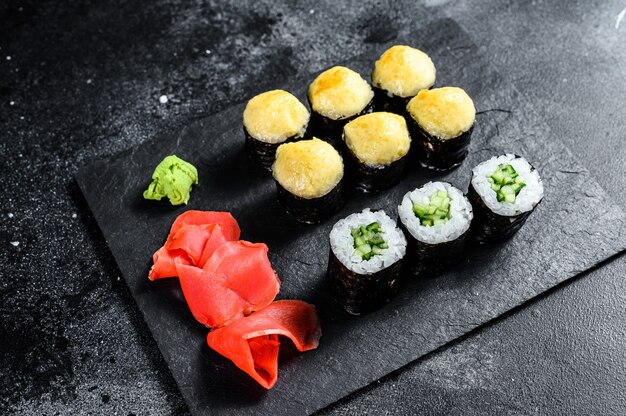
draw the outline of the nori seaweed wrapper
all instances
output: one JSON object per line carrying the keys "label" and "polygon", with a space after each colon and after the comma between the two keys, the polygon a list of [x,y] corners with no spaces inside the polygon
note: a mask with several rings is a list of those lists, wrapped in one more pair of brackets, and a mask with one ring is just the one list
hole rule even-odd
{"label": "nori seaweed wrapper", "polygon": [[245,145],[246,151],[249,157],[267,170],[271,172],[271,167],[275,159],[276,149],[281,145],[285,143],[294,142],[302,139],[304,136],[300,137],[295,135],[288,138],[282,142],[276,143],[267,143],[256,139],[250,135],[244,125],[243,129],[245,137]]}
{"label": "nori seaweed wrapper", "polygon": [[470,181],[468,197],[473,208],[474,218],[470,229],[472,234],[473,238],[482,243],[495,242],[510,238],[523,226],[527,219],[541,201],[534,206],[533,209],[515,216],[503,216],[495,213],[488,208]]}
{"label": "nori seaweed wrapper", "polygon": [[430,244],[415,239],[402,222],[398,220],[400,227],[407,237],[407,252],[405,258],[409,259],[406,263],[406,267],[414,276],[423,277],[434,277],[442,273],[457,263],[464,253],[466,239],[469,233],[469,230],[458,237],[454,240],[437,244]]}
{"label": "nori seaweed wrapper", "polygon": [[406,167],[408,154],[396,161],[386,165],[371,165],[362,163],[344,142],[344,153],[346,156],[346,172],[348,176],[348,180],[353,184],[355,188],[365,193],[376,192],[393,187],[403,178],[406,171]]}
{"label": "nori seaweed wrapper", "polygon": [[311,107],[311,114],[309,124],[309,137],[315,137],[328,142],[338,150],[342,149],[342,141],[343,127],[349,122],[362,115],[367,114],[373,111],[373,104],[374,100],[372,99],[365,107],[362,111],[357,114],[350,117],[337,120],[330,119],[314,111],[309,100],[309,104]]}
{"label": "nori seaweed wrapper", "polygon": [[388,91],[376,87],[372,87],[374,92],[374,111],[381,112],[381,111],[393,113],[400,115],[408,119],[409,117],[406,107],[412,97],[402,97],[395,95],[389,95]]}
{"label": "nori seaweed wrapper", "polygon": [[449,170],[460,165],[468,154],[471,135],[473,131],[474,125],[467,131],[454,138],[448,139],[440,139],[431,135],[421,128],[417,122],[411,117],[409,117],[408,123],[409,131],[413,140],[416,144],[415,148],[417,153],[417,157],[421,165],[430,169],[442,171]]}
{"label": "nori seaweed wrapper", "polygon": [[317,198],[308,199],[297,196],[287,190],[277,181],[275,181],[277,189],[279,202],[284,206],[287,212],[300,222],[311,224],[320,223],[327,219],[340,209],[344,202],[342,192],[342,180],[329,192],[325,195]]}
{"label": "nori seaweed wrapper", "polygon": [[401,283],[400,278],[400,273],[403,261],[402,259],[392,265],[372,274],[359,274],[348,269],[338,260],[331,248],[330,250],[328,268],[327,272],[335,292],[336,298],[346,311],[351,314],[358,315],[373,311],[390,301],[393,296],[397,293]]}

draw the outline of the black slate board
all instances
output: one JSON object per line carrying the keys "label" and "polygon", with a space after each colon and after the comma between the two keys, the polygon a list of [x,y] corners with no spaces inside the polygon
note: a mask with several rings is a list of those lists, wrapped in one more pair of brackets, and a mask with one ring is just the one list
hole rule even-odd
{"label": "black slate board", "polygon": [[[473,97],[479,113],[468,160],[453,173],[438,175],[416,169],[395,189],[376,196],[353,196],[343,210],[327,223],[316,226],[299,225],[286,215],[276,201],[273,180],[245,158],[240,120],[243,104],[194,123],[174,137],[164,137],[80,170],[76,177],[118,264],[192,412],[197,415],[239,412],[243,414],[299,414],[313,412],[460,336],[626,248],[624,234],[625,215],[551,133],[531,105],[489,65],[465,33],[454,22],[444,19],[394,43],[409,43],[429,52],[438,69],[437,85],[459,85]],[[366,207],[384,208],[391,214],[405,192],[431,179],[447,180],[466,191],[472,165],[505,151],[524,155],[537,167],[544,180],[547,196],[519,233],[507,243],[486,248],[473,247],[470,256],[453,271],[439,278],[411,282],[390,305],[361,318],[344,315],[333,302],[324,278],[328,248],[327,235],[335,220]],[[280,298],[301,298],[317,304],[324,331],[319,349],[300,355],[287,347],[282,351],[278,382],[274,389],[265,392],[229,362],[205,346],[206,329],[195,322],[186,307],[175,278],[152,283],[147,280],[151,254],[161,245],[174,218],[186,209],[231,210],[242,226],[244,239],[268,243],[272,262],[282,279]],[[202,185],[194,189],[189,206],[181,209],[142,200],[141,194],[156,163],[172,152],[197,165]],[[367,76],[376,56],[365,56],[347,64]],[[311,77],[287,85],[287,89],[302,92]]]}

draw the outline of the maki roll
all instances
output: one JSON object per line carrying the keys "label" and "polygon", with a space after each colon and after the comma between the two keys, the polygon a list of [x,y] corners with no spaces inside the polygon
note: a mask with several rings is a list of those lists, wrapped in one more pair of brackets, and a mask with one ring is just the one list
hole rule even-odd
{"label": "maki roll", "polygon": [[396,45],[385,51],[376,62],[372,75],[372,84],[375,95],[374,106],[376,111],[390,111],[398,114],[405,115],[407,102],[421,90],[430,88],[435,84],[436,72],[434,64],[427,54],[418,49],[402,45]]}
{"label": "maki roll", "polygon": [[473,217],[471,204],[461,191],[448,183],[442,182],[430,182],[419,188],[407,193],[398,209],[399,221],[409,237],[408,252],[411,262],[409,266],[412,273],[418,276],[435,276],[459,260],[463,252],[466,238]]}
{"label": "maki roll", "polygon": [[509,238],[519,230],[533,211],[543,198],[544,192],[542,181],[537,171],[524,158],[510,154],[494,157],[476,166],[472,171],[472,176],[468,195],[474,208],[475,218],[473,229],[473,233],[479,242],[492,242]]}
{"label": "maki roll", "polygon": [[399,276],[406,250],[406,238],[390,217],[383,211],[372,211],[366,209],[359,213],[352,214],[336,223],[330,233],[330,257],[328,267],[328,274],[336,293],[337,298],[347,312],[355,315],[366,313],[388,302],[397,291],[400,283]]}
{"label": "maki roll", "polygon": [[409,129],[416,144],[417,155],[422,166],[436,170],[447,170],[460,165],[468,154],[468,148],[475,119],[475,108],[472,100],[463,89],[455,87],[445,87],[429,90],[423,90],[410,100],[407,106]]}
{"label": "maki roll", "polygon": [[369,84],[356,72],[348,68],[340,66],[335,66],[321,73],[310,85],[308,91],[308,99],[312,110],[311,121],[311,134],[328,140],[337,147],[340,143],[343,126],[352,119],[372,111],[374,94]]}
{"label": "maki roll", "polygon": [[379,191],[393,186],[399,182],[404,172],[411,141],[405,119],[400,115],[384,112],[375,112],[358,117],[345,125],[343,137],[346,147],[346,162],[348,171],[357,189],[367,192]]}
{"label": "maki roll", "polygon": [[243,124],[246,143],[246,150],[249,156],[265,168],[269,170],[274,161],[276,150],[280,144],[301,139],[304,135],[309,122],[310,115],[307,109],[295,96],[284,90],[273,90],[259,94],[248,101],[243,113]]}
{"label": "maki roll", "polygon": [[343,203],[341,191],[341,183],[344,173],[343,160],[337,151],[329,144],[316,138],[279,145],[276,154],[276,159],[272,167],[273,176],[276,182],[279,200],[288,212],[301,222],[308,223],[317,223],[323,221],[340,208]]}

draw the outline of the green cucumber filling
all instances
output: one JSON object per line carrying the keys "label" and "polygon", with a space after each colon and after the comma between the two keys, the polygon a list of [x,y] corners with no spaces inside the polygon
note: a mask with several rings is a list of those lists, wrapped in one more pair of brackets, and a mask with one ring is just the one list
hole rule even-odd
{"label": "green cucumber filling", "polygon": [[430,226],[444,224],[450,219],[450,206],[451,200],[446,190],[439,190],[430,196],[429,203],[425,204],[417,202],[413,202],[413,210],[415,214],[420,220],[421,225],[426,226]]}
{"label": "green cucumber filling", "polygon": [[368,260],[373,256],[381,254],[383,250],[388,248],[388,244],[384,240],[381,235],[382,231],[379,222],[373,222],[366,226],[360,226],[352,229],[351,234],[354,240],[354,246],[355,250],[353,254],[360,256],[364,260]]}
{"label": "green cucumber filling", "polygon": [[524,186],[526,186],[513,167],[509,164],[500,164],[493,173],[492,175],[487,177],[491,187],[496,193],[498,202],[502,202],[515,203],[516,197]]}

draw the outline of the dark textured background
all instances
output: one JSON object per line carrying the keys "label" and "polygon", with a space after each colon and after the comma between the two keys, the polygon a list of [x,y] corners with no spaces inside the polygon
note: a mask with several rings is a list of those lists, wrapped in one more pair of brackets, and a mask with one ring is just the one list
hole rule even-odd
{"label": "dark textured background", "polygon": [[[619,203],[623,204],[626,125],[626,21],[616,28],[617,16],[626,6],[622,1],[532,2],[454,2],[436,1],[383,3],[371,1],[336,6],[331,2],[312,2],[296,6],[260,1],[230,5],[168,0],[145,2],[44,2],[11,0],[0,3],[0,216],[0,375],[0,409],[19,413],[53,413],[184,414],[187,410],[116,268],[109,251],[71,178],[79,166],[145,141],[162,132],[174,132],[194,119],[246,98],[246,89],[263,81],[271,86],[299,72],[316,70],[412,30],[436,18],[448,15],[461,23],[494,64],[544,113],[548,124]],[[330,414],[374,413],[382,407],[391,413],[626,414],[626,260],[618,258],[456,343],[433,354],[326,410]],[[168,103],[160,104],[159,96],[168,95]],[[270,74],[260,81],[258,73]]]}
{"label": "dark textured background", "polygon": [[[76,176],[79,185],[128,286],[193,415],[246,414],[290,415],[317,411],[472,330],[617,253],[626,250],[626,215],[574,159],[560,140],[544,140],[553,136],[533,104],[492,68],[465,32],[451,19],[441,19],[393,42],[418,45],[429,53],[438,68],[437,85],[461,85],[473,99],[478,115],[469,154],[460,168],[440,174],[424,169],[409,169],[405,178],[390,190],[374,195],[348,195],[346,204],[325,223],[310,227],[295,222],[277,202],[274,180],[246,157],[241,122],[244,102],[197,121],[172,135],[161,136],[115,156],[80,169]],[[151,172],[164,155],[174,153],[197,166],[201,183],[185,209],[209,209],[232,212],[241,227],[243,240],[266,242],[272,264],[281,278],[280,298],[305,300],[316,306],[323,329],[323,340],[315,351],[280,360],[280,382],[268,394],[241,371],[206,346],[206,329],[194,322],[182,298],[178,278],[149,283],[146,277],[154,250],[161,245],[173,221],[183,208],[146,202],[141,195],[146,186],[146,172]],[[525,155],[541,173],[547,194],[526,225],[511,240],[500,246],[469,247],[466,259],[450,272],[435,279],[413,279],[389,305],[364,317],[349,317],[333,302],[326,277],[330,227],[341,218],[370,206],[383,209],[394,217],[399,202],[408,191],[430,180],[443,180],[467,190],[471,168],[492,155],[506,152]],[[344,64],[365,75],[380,52],[391,45],[385,43],[374,52]],[[300,74],[282,87],[303,97],[312,74]]]}

